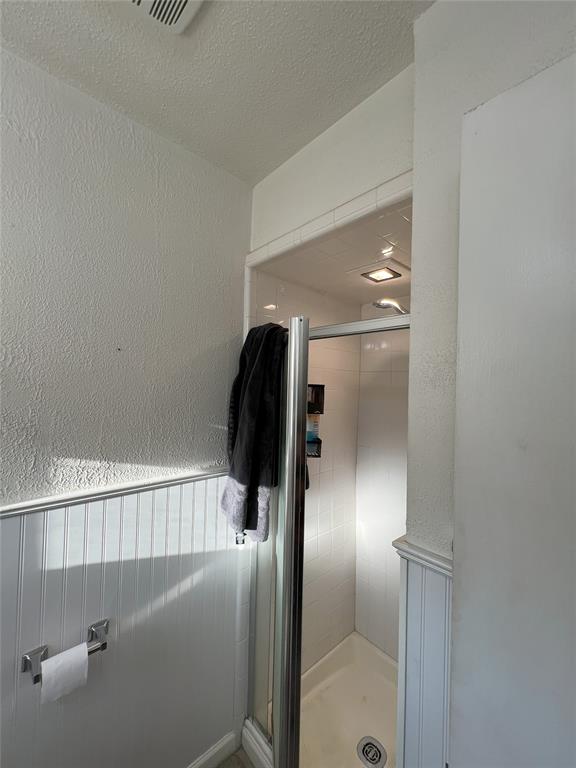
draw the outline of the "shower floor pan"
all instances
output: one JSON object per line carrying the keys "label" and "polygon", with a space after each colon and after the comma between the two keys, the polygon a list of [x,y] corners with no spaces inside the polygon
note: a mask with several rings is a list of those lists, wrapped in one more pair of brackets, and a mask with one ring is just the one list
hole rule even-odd
{"label": "shower floor pan", "polygon": [[361,761],[357,753],[358,744],[363,737],[375,737],[384,747],[388,756],[385,768],[395,767],[397,679],[397,663],[355,631],[302,676],[300,768],[360,768],[367,763]]}

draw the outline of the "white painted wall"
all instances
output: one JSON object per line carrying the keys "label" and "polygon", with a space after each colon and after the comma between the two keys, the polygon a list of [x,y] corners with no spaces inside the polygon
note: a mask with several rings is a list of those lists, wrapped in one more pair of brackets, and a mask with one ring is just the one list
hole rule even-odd
{"label": "white painted wall", "polygon": [[[480,107],[464,120],[462,156],[456,435],[452,743],[451,765],[455,768],[570,768],[576,764],[576,483],[576,225],[576,56],[572,56]],[[485,290],[486,274],[498,274]]]}
{"label": "white painted wall", "polygon": [[[360,381],[358,415],[358,446],[356,480],[356,630],[394,659],[398,659],[398,621],[400,560],[391,543],[406,532],[406,499],[409,330],[399,330],[361,336]],[[362,319],[382,316],[380,312],[368,304],[362,307]],[[400,297],[400,303],[409,308],[409,297]]]}
{"label": "white painted wall", "polygon": [[2,368],[2,468],[0,496],[5,503],[224,463],[228,389],[234,372],[242,328],[242,262],[249,244],[250,190],[242,182],[5,51],[2,58]]}
{"label": "white painted wall", "polygon": [[253,193],[251,248],[254,250],[271,241],[397,176],[412,169],[413,103],[413,67],[410,66],[386,84],[255,186]]}
{"label": "white painted wall", "polygon": [[[461,122],[465,113],[565,56],[576,47],[576,4],[572,2],[446,2],[438,1],[415,24],[414,213],[412,255],[412,314],[410,372],[408,470],[408,536],[410,541],[449,556],[452,543],[458,231]],[[483,309],[489,313],[491,304],[488,298]]]}
{"label": "white painted wall", "polygon": [[[221,747],[220,758],[201,765],[217,765],[238,746],[247,703],[247,657],[250,560],[249,548],[236,547],[233,533],[217,508],[223,480],[216,478],[153,491],[134,492],[126,496],[0,520],[0,681],[2,690],[0,762],[3,768],[99,768],[104,765],[146,768],[185,768],[218,743]],[[88,685],[53,703],[40,705],[40,685],[33,685],[30,674],[19,672],[21,654],[45,642],[51,655],[84,641],[88,624],[105,617],[110,618],[109,649],[89,659]]]}
{"label": "white painted wall", "polygon": [[[304,672],[353,631],[355,624],[355,501],[360,342],[357,337],[311,341],[309,349],[309,382],[325,385],[325,413],[320,418],[320,435],[323,440],[322,458],[308,460],[310,487],[306,494],[304,564],[302,667]],[[309,317],[312,326],[357,320],[360,316],[360,305],[349,304],[299,285],[288,282],[254,269],[251,276],[251,325],[282,321],[285,325],[290,316],[301,314]],[[271,303],[279,307],[274,312],[263,308]]]}

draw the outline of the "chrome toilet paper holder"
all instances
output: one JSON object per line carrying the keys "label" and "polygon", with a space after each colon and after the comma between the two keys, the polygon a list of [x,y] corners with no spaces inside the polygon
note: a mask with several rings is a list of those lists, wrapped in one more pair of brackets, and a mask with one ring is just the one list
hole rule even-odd
{"label": "chrome toilet paper holder", "polygon": [[[97,652],[106,650],[108,643],[107,637],[109,630],[109,619],[106,618],[90,624],[87,631],[87,651],[89,656]],[[37,684],[41,682],[41,662],[48,658],[48,645],[42,645],[34,649],[23,654],[21,660],[21,672],[30,672],[32,677],[33,684]]]}
{"label": "chrome toilet paper holder", "polygon": [[30,671],[34,685],[41,681],[41,662],[48,658],[48,645],[43,645],[23,654],[21,661],[21,672]]}
{"label": "chrome toilet paper holder", "polygon": [[109,630],[109,619],[106,618],[98,621],[92,624],[88,627],[87,639],[88,643],[88,656],[96,652],[106,650],[108,642],[107,637]]}

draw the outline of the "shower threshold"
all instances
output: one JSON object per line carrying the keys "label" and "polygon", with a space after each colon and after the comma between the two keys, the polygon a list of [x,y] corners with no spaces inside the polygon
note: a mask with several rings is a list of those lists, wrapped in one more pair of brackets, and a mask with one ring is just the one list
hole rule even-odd
{"label": "shower threshold", "polygon": [[375,738],[384,747],[387,754],[386,768],[393,768],[396,764],[396,749],[397,663],[355,631],[302,676],[300,768],[359,768],[364,764],[357,755],[358,743],[365,737]]}

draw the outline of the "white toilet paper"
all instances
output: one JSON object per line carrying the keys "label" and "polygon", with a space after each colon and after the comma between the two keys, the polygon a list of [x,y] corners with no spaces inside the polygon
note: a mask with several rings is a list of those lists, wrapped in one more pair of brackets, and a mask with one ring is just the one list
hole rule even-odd
{"label": "white toilet paper", "polygon": [[54,701],[65,695],[86,684],[88,671],[88,662],[87,643],[83,643],[47,659],[41,662],[42,683],[41,688],[41,703]]}

